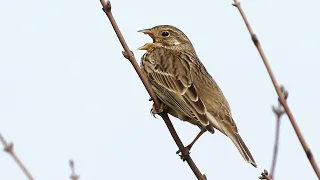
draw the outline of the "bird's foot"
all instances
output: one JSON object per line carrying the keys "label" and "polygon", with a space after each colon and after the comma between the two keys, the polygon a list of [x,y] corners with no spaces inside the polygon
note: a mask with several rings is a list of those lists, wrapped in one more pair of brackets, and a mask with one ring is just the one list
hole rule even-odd
{"label": "bird's foot", "polygon": [[[188,146],[184,147],[185,148],[181,151],[180,148],[176,153],[176,155],[177,153],[184,162],[187,158],[188,158],[190,154],[190,150],[192,146],[190,143]],[[184,154],[182,151],[185,151]]]}
{"label": "bird's foot", "polygon": [[164,112],[164,104],[162,103],[161,102],[160,107],[156,107],[155,104],[153,104],[152,109],[150,111],[151,114],[155,117],[156,114],[160,114],[160,113]]}

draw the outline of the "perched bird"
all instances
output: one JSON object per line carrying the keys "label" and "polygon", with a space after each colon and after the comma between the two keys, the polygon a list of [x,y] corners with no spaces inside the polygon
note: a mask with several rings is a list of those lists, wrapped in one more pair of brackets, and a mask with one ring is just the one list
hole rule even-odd
{"label": "perched bird", "polygon": [[197,56],[195,51],[189,39],[182,31],[175,27],[168,25],[161,25],[151,28],[138,31],[148,35],[153,39],[153,43],[147,43],[138,49],[148,51],[142,56],[141,69],[148,78],[154,91],[159,99],[163,103],[163,107],[157,108],[153,107],[153,113],[159,113],[163,111],[167,112],[173,116],[182,120],[198,126],[201,130],[191,144],[187,146],[190,149],[197,139],[206,131],[214,133],[214,128],[218,130],[230,138],[246,161],[256,167],[256,164],[249,150],[240,136],[235,123],[232,117],[229,105],[218,85],[207,71]]}

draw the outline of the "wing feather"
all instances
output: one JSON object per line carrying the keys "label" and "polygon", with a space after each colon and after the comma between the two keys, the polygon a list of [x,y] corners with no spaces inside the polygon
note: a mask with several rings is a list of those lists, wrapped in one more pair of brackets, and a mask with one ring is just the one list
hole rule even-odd
{"label": "wing feather", "polygon": [[206,117],[207,110],[204,103],[198,95],[198,91],[195,85],[194,85],[191,71],[192,69],[192,62],[187,54],[180,55],[173,51],[166,51],[154,49],[149,55],[144,56],[143,61],[143,66],[149,68],[144,68],[145,72],[150,80],[157,95],[160,99],[163,102],[173,109],[177,109],[184,114],[190,117],[190,118],[198,120],[202,125],[206,126],[210,123]]}

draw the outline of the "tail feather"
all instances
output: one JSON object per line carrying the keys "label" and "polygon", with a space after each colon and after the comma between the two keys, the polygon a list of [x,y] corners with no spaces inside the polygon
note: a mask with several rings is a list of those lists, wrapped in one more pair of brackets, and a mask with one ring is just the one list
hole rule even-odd
{"label": "tail feather", "polygon": [[233,142],[239,151],[240,153],[247,162],[251,164],[255,167],[257,167],[256,163],[255,163],[254,159],[251,154],[249,150],[242,139],[238,133],[234,134],[233,136],[229,136],[230,138]]}

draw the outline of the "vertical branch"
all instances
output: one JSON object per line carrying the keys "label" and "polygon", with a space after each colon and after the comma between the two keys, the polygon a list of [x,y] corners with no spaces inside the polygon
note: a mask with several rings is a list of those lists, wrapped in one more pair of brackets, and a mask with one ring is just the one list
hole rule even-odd
{"label": "vertical branch", "polygon": [[[153,91],[149,81],[145,75],[144,75],[136,61],[136,60],[132,52],[129,48],[116,22],[111,11],[111,5],[110,1],[105,2],[104,0],[100,0],[101,3],[103,7],[103,10],[106,14],[119,40],[125,51],[123,53],[124,57],[129,60],[132,65],[139,76],[141,80],[152,99],[156,107],[160,107],[160,102]],[[184,146],[174,128],[167,114],[166,113],[162,113],[160,114],[159,114],[163,119],[170,133],[178,147],[181,153],[181,157],[183,157],[183,160],[187,161],[188,164],[197,178],[200,180],[206,180],[206,176],[202,174],[192,159],[189,154],[189,150],[186,148]]]}
{"label": "vertical branch", "polygon": [[[269,176],[274,179],[274,174],[277,160],[279,144],[280,125],[280,120],[283,114],[285,113],[279,101],[278,103],[278,107],[273,106],[272,108],[274,113],[276,116],[276,123],[275,140],[274,145],[273,156],[270,170],[270,174]],[[283,86],[281,86],[281,90],[283,95],[285,99],[286,101],[288,97],[288,90],[287,92]]]}
{"label": "vertical branch", "polygon": [[75,171],[75,167],[74,162],[71,158],[69,161],[69,165],[71,170],[71,174],[70,179],[73,180],[79,180],[80,178],[80,176],[78,175],[76,175]]}
{"label": "vertical branch", "polygon": [[278,94],[279,100],[279,101],[284,109],[289,119],[302,146],[310,163],[318,178],[320,179],[320,171],[318,166],[315,160],[310,148],[308,146],[304,138],[288,105],[283,95],[274,75],[268,62],[265,54],[257,37],[254,33],[245,15],[243,10],[240,5],[240,3],[236,0],[234,0],[234,2],[233,6],[237,7],[244,21],[251,36],[252,40],[258,51],[261,57],[270,77],[275,89],[277,94]]}
{"label": "vertical branch", "polygon": [[34,180],[34,179],[30,173],[23,164],[15,153],[14,150],[13,143],[7,143],[3,136],[0,133],[0,140],[2,143],[4,147],[4,151],[10,154],[11,156],[15,161],[21,169],[25,174],[29,180]]}
{"label": "vertical branch", "polygon": [[280,121],[281,117],[284,112],[282,111],[278,111],[282,109],[279,107],[277,108],[273,107],[273,110],[277,117],[276,120],[276,124],[275,139],[273,152],[273,156],[270,170],[270,177],[272,177],[273,179],[275,170],[277,160],[279,144],[280,125]]}

